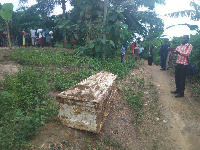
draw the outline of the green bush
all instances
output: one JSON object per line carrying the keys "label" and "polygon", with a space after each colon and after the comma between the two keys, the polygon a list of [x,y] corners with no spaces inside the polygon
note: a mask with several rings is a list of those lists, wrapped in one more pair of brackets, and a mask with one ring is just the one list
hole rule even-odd
{"label": "green bush", "polygon": [[1,142],[0,145],[0,149],[20,149],[21,146],[26,145],[27,141],[31,138],[31,136],[37,133],[39,126],[44,125],[46,121],[52,118],[55,114],[57,109],[52,103],[53,99],[47,96],[50,89],[47,85],[48,78],[44,75],[37,73],[37,70],[31,69],[24,69],[26,70],[21,70],[15,75],[10,75],[6,76],[5,81],[2,82],[2,85],[5,91],[0,92],[0,101],[1,105],[0,114],[1,118],[0,127],[0,138]]}

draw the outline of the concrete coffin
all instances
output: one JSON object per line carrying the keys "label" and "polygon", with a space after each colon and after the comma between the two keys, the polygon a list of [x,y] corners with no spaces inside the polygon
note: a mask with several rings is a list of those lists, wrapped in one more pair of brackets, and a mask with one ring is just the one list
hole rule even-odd
{"label": "concrete coffin", "polygon": [[59,103],[59,110],[58,117],[61,121],[61,122],[69,127],[78,129],[83,130],[85,130],[96,133],[99,133],[104,122],[109,112],[112,101],[113,101],[115,92],[116,92],[115,87],[115,81],[117,77],[117,76],[113,74],[108,72],[103,71],[91,76],[85,80],[66,90],[57,95],[56,99]]}

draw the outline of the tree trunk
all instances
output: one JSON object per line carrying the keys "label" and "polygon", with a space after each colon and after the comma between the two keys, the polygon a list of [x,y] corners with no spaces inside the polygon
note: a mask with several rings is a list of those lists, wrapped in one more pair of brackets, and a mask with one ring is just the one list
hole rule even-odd
{"label": "tree trunk", "polygon": [[[106,19],[107,13],[107,8],[108,0],[104,0],[104,13],[103,22],[103,26],[105,26]],[[106,31],[103,31],[103,39],[106,40]]]}
{"label": "tree trunk", "polygon": [[[66,29],[63,29],[63,48],[67,48],[67,40],[66,33]],[[66,4],[64,4],[68,1],[62,0],[62,5],[63,15],[62,13],[64,19],[65,18],[66,20],[65,14],[66,8]]]}
{"label": "tree trunk", "polygon": [[66,29],[63,29],[64,34],[63,35],[63,48],[67,48],[67,40],[66,33]]}
{"label": "tree trunk", "polygon": [[10,51],[12,48],[11,43],[9,30],[9,26],[8,21],[6,21],[7,31],[7,36],[9,47]]}
{"label": "tree trunk", "polygon": [[[103,26],[105,26],[106,22],[107,10],[108,0],[104,0],[104,11],[103,22]],[[107,41],[106,40],[106,31],[103,31],[103,40]],[[102,55],[102,56],[105,60],[106,56],[106,52],[104,51]]]}
{"label": "tree trunk", "polygon": [[62,12],[63,16],[64,18],[65,16],[66,5],[64,4],[68,1],[62,0],[62,7],[63,13]]}
{"label": "tree trunk", "polygon": [[89,24],[89,28],[87,34],[87,42],[88,44],[91,39],[91,19],[90,17]]}

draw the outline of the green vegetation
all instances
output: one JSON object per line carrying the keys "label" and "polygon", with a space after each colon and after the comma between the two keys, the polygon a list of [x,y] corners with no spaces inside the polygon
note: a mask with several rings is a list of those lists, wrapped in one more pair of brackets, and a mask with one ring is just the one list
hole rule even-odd
{"label": "green vegetation", "polygon": [[47,85],[48,77],[39,73],[33,69],[25,69],[20,71],[14,75],[10,75],[6,76],[5,81],[3,81],[1,85],[3,86],[4,91],[0,91],[0,101],[1,105],[0,116],[1,120],[0,125],[0,135],[1,135],[0,139],[1,141],[0,148],[4,150],[9,149],[18,149],[22,146],[26,145],[26,141],[30,140],[33,135],[38,133],[39,126],[44,125],[46,121],[52,119],[56,113],[57,108],[53,103],[54,99],[48,96],[49,87]]}
{"label": "green vegetation", "polygon": [[[57,112],[57,108],[54,103],[55,99],[49,95],[49,91],[63,91],[95,73],[103,70],[108,71],[118,76],[118,79],[121,79],[130,72],[129,71],[135,67],[134,59],[127,60],[123,63],[120,62],[120,58],[114,58],[107,60],[76,55],[75,53],[71,53],[64,50],[47,49],[43,50],[35,49],[14,49],[6,59],[17,61],[21,65],[21,69],[15,75],[6,75],[5,80],[0,83],[3,89],[0,93],[0,99],[1,107],[0,114],[1,118],[0,127],[1,140],[0,149],[19,149],[23,146],[27,145],[32,136],[38,133],[38,129],[41,125],[45,125],[46,122],[54,119]],[[100,149],[100,145],[97,142],[97,144]]]}
{"label": "green vegetation", "polygon": [[13,8],[14,7],[12,3],[6,3],[2,5],[2,9],[0,6],[0,15],[4,20],[6,24],[7,33],[8,33],[7,35],[8,37],[7,36],[9,48],[11,49],[11,43],[10,36],[9,23],[10,19],[11,21]]}

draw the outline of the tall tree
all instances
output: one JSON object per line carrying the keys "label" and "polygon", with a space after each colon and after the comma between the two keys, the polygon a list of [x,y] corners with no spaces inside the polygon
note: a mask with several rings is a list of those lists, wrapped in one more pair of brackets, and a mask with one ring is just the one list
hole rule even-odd
{"label": "tall tree", "polygon": [[[45,20],[46,20],[48,16],[52,13],[54,9],[56,4],[56,0],[36,0],[37,4],[35,5],[37,8],[37,9],[40,13],[42,19]],[[28,0],[19,0],[19,3],[24,4],[28,2]],[[22,4],[22,9],[24,8]]]}
{"label": "tall tree", "polygon": [[0,8],[0,13],[1,17],[5,20],[6,24],[7,31],[7,35],[9,47],[11,50],[11,44],[10,35],[9,26],[9,22],[12,17],[13,8],[13,4],[11,3],[7,3],[3,4],[3,5],[1,9]]}
{"label": "tall tree", "polygon": [[[155,8],[155,4],[164,4],[165,2],[165,0],[111,0],[112,7],[120,7],[124,10],[123,14],[126,19],[125,18],[125,23],[129,26],[129,30],[140,34],[144,34],[147,33],[147,30],[144,24],[152,24],[158,26],[156,27],[160,26],[162,27],[163,25],[158,17],[153,10]],[[137,10],[141,7],[145,7],[150,11],[139,11]],[[153,17],[152,19],[150,18]]]}
{"label": "tall tree", "polygon": [[[163,31],[163,24],[162,22],[153,11],[149,12],[139,12],[138,9],[140,7],[147,7],[152,10],[155,6],[155,3],[162,3],[165,1],[163,0],[108,0],[108,4],[106,7],[106,1],[100,0],[95,1],[89,0],[71,0],[71,5],[74,6],[70,14],[70,20],[77,24],[81,24],[85,27],[80,30],[85,32],[86,38],[87,43],[89,43],[91,49],[95,47],[96,52],[100,49],[93,45],[92,41],[96,44],[94,39],[102,38],[102,31],[107,32],[106,39],[113,40],[116,50],[119,45],[125,41],[130,39],[130,35],[129,32],[143,34],[147,33],[145,26],[145,24],[151,24],[151,28],[152,32]],[[104,8],[107,7],[107,13],[105,21]],[[98,41],[97,43],[102,43]]]}
{"label": "tall tree", "polygon": [[[63,13],[62,12],[64,22],[66,19],[66,2],[69,0],[55,0],[55,3],[61,5]],[[63,47],[66,48],[67,48],[67,41],[66,30],[67,29],[63,28]]]}
{"label": "tall tree", "polygon": [[[49,16],[53,11],[55,7],[57,4],[60,5],[61,5],[63,12],[63,19],[66,19],[66,2],[69,0],[36,0],[37,2],[36,7],[37,5],[38,10],[41,12],[41,16],[42,18],[45,22],[47,21]],[[66,31],[67,30],[63,29],[63,47],[66,48],[67,48],[67,44]],[[20,3],[26,3],[29,1],[27,0],[20,0]]]}
{"label": "tall tree", "polygon": [[[104,11],[103,22],[103,26],[105,26],[107,13],[108,1],[109,0],[104,0]],[[103,39],[106,40],[106,31],[104,31],[103,34]]]}

